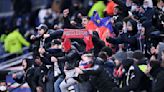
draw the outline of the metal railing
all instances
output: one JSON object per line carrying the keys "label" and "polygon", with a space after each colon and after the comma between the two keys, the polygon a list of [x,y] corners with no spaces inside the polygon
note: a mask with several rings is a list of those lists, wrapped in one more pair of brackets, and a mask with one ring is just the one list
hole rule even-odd
{"label": "metal railing", "polygon": [[17,65],[21,63],[23,58],[28,58],[32,57],[33,53],[31,52],[26,54],[25,54],[15,58],[9,60],[4,62],[0,63],[0,70],[3,70],[9,68],[9,67]]}

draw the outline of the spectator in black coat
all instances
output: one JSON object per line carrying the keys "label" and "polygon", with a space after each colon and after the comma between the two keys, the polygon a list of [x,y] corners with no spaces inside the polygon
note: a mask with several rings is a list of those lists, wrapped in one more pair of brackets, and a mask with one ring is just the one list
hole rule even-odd
{"label": "spectator in black coat", "polygon": [[137,30],[137,22],[131,19],[125,19],[124,22],[125,20],[121,33],[120,31],[120,35],[116,38],[107,37],[109,38],[107,38],[107,42],[114,44],[118,44],[116,45],[120,44],[124,44],[125,49],[128,51],[133,51],[137,49],[137,36],[136,38]]}
{"label": "spectator in black coat", "polygon": [[[112,59],[112,49],[106,46],[101,49],[101,51],[103,55],[103,58],[105,56],[105,59],[104,60],[106,60],[106,62],[104,62],[104,67],[106,67],[109,72],[110,73],[113,74],[114,69],[115,65],[113,59]],[[100,57],[101,55],[99,56]],[[101,54],[99,53],[99,54]],[[103,53],[104,53],[104,54]]]}
{"label": "spectator in black coat", "polygon": [[158,60],[154,60],[150,62],[150,72],[151,76],[155,79],[153,80],[157,80],[153,82],[155,83],[154,84],[152,92],[162,92],[164,90],[164,86],[162,85],[164,81],[164,77],[163,79],[164,73],[164,69],[161,65],[161,64]]}
{"label": "spectator in black coat", "polygon": [[43,79],[47,73],[47,69],[43,63],[41,62],[39,57],[38,56],[35,60],[35,63],[33,59],[23,59],[22,64],[24,71],[16,73],[17,74],[13,74],[13,76],[12,76],[16,82],[21,83],[27,82],[30,87],[32,92],[42,91],[46,90],[45,89],[44,81],[45,82]]}
{"label": "spectator in black coat", "polygon": [[114,14],[115,18],[114,17],[115,22],[119,22],[123,20],[123,19],[129,15],[128,12],[128,8],[125,3],[121,0],[113,0],[115,4],[116,2],[117,5],[114,10]]}
{"label": "spectator in black coat", "polygon": [[51,57],[55,56],[56,57],[60,57],[64,56],[64,52],[62,52],[61,46],[61,42],[57,40],[53,40],[51,43],[51,47],[49,49],[45,50],[44,48],[40,48],[39,51],[41,55],[40,55],[42,60],[44,64],[49,65],[49,68],[48,73],[46,79],[47,80],[46,83],[46,91],[49,92],[54,92],[54,82],[56,78],[57,80],[58,76],[63,75],[64,71],[63,72],[64,62],[58,62],[58,64],[55,64],[57,63],[51,61]]}
{"label": "spectator in black coat", "polygon": [[[89,80],[91,84],[94,87],[100,92],[111,92],[112,88],[115,87],[115,84],[112,78],[112,75],[109,75],[102,65],[95,64],[95,62],[93,58],[94,57],[90,55],[85,57],[90,59],[89,60],[85,62],[88,62],[93,63],[91,67],[89,68],[83,69],[81,70],[80,68],[76,68],[76,72],[80,74],[88,76],[88,75],[90,76],[90,80]],[[91,58],[91,62],[90,60]]]}
{"label": "spectator in black coat", "polygon": [[[138,51],[135,51],[133,55],[134,61],[133,60],[134,64],[132,66],[132,62],[130,67],[127,63],[127,66],[126,63],[124,63],[125,69],[127,72],[125,84],[122,88],[115,88],[114,87],[113,92],[130,92],[128,91],[140,92],[142,91],[151,92],[151,82],[149,78],[145,73],[146,73],[146,69],[147,65],[145,65],[146,63],[144,58],[144,54],[143,56],[142,52]],[[128,68],[129,66],[129,70]]]}

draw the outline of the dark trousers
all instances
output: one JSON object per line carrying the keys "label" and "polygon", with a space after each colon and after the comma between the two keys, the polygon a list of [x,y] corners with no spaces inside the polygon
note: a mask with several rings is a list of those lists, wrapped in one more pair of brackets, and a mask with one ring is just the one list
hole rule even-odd
{"label": "dark trousers", "polygon": [[46,92],[54,92],[54,74],[53,70],[49,70],[47,76],[46,88]]}

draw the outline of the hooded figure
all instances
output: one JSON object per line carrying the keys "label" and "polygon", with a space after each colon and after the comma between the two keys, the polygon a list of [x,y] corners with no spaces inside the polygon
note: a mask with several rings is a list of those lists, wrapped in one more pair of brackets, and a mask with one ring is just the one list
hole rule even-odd
{"label": "hooded figure", "polygon": [[[30,87],[32,92],[36,92],[36,86],[31,84],[35,84],[34,83],[33,79],[34,77],[33,78],[35,70],[34,69],[34,63],[32,59],[26,59],[26,58],[22,60],[22,64],[23,68],[24,71],[21,71],[16,73],[16,77],[13,76],[13,78],[17,83],[21,83],[20,84],[25,82],[26,81]],[[31,82],[32,80],[33,82]]]}
{"label": "hooded figure", "polygon": [[126,50],[127,48],[127,51],[133,51],[137,49],[137,36],[136,38],[137,30],[137,22],[131,19],[126,19],[125,18],[124,23],[126,26],[125,25],[123,30],[122,31],[124,32],[120,33],[120,35],[118,37],[114,38],[109,37],[107,38],[107,42],[118,45],[119,44],[124,44]]}

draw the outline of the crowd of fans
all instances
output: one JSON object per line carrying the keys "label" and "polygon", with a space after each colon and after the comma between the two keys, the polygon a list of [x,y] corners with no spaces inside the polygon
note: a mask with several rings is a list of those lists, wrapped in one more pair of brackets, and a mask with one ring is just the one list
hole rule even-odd
{"label": "crowd of fans", "polygon": [[[164,0],[91,0],[54,0],[50,8],[40,9],[38,13],[38,18],[40,25],[33,31],[26,32],[27,41],[24,39],[19,31],[19,21],[17,19],[18,25],[14,27],[13,32],[8,34],[4,41],[5,51],[13,53],[21,53],[20,49],[22,45],[30,46],[33,55],[33,59],[23,58],[22,65],[24,70],[13,75],[13,77],[18,83],[27,82],[32,92],[163,92],[164,88],[163,81],[164,83],[164,45],[163,41],[164,25]],[[90,24],[91,18],[95,16],[95,11],[101,18],[110,17],[110,22],[112,26],[112,31],[107,32],[105,40],[101,38],[100,31],[101,31],[98,27],[90,29],[92,25]],[[63,39],[63,35],[66,29],[70,29],[74,31],[74,29],[81,31],[81,29],[87,29],[89,33],[89,39],[93,40],[87,44],[85,39],[79,38]],[[14,43],[18,46],[11,45],[12,41],[9,39],[14,39],[20,44]],[[97,20],[93,23],[98,23],[102,20]]]}

